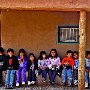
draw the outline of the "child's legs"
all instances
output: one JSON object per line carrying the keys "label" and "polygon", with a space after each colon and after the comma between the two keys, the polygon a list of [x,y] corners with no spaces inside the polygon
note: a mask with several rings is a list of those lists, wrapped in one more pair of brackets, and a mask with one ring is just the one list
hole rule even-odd
{"label": "child's legs", "polygon": [[46,70],[42,70],[42,79],[43,77],[46,81],[47,71]]}
{"label": "child's legs", "polygon": [[36,77],[35,70],[32,70],[32,81],[36,81]]}
{"label": "child's legs", "polygon": [[2,80],[3,76],[2,75],[2,71],[0,71],[0,84],[2,84]]}
{"label": "child's legs", "polygon": [[66,81],[66,80],[67,72],[66,74],[67,70],[65,69],[63,69],[62,72],[62,83],[65,83]]}
{"label": "child's legs", "polygon": [[22,82],[26,82],[26,69],[24,67],[22,70]]}
{"label": "child's legs", "polygon": [[49,71],[49,79],[51,83],[52,81],[52,73],[53,75],[51,68]]}
{"label": "child's legs", "polygon": [[21,73],[21,68],[19,68],[16,72],[16,83],[20,83],[20,79]]}
{"label": "child's legs", "polygon": [[78,80],[78,70],[74,70],[74,80]]}
{"label": "child's legs", "polygon": [[42,69],[38,69],[38,75],[41,75],[42,71]]}
{"label": "child's legs", "polygon": [[10,85],[14,86],[13,85],[15,73],[15,70],[11,70],[10,77]]}
{"label": "child's legs", "polygon": [[52,82],[56,81],[55,80],[56,74],[56,70],[53,70],[52,78]]}
{"label": "child's legs", "polygon": [[28,72],[28,81],[30,81],[31,83],[32,79],[32,71],[31,68]]}
{"label": "child's legs", "polygon": [[72,70],[70,69],[68,70],[67,71],[67,79],[69,80],[67,80],[69,85],[73,84],[72,83]]}
{"label": "child's legs", "polygon": [[10,76],[11,70],[7,70],[6,78],[5,81],[5,85],[9,85],[10,83]]}
{"label": "child's legs", "polygon": [[85,82],[89,83],[88,82],[88,72],[85,71]]}

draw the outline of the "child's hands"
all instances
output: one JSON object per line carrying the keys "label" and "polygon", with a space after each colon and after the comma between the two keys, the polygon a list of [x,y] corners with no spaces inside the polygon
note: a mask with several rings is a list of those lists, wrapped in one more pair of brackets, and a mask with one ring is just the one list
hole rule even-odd
{"label": "child's hands", "polygon": [[56,65],[52,65],[52,68],[56,68]]}
{"label": "child's hands", "polygon": [[18,61],[20,65],[21,61],[21,60]]}
{"label": "child's hands", "polygon": [[42,66],[39,66],[40,69],[42,69]]}
{"label": "child's hands", "polygon": [[3,71],[4,74],[6,74],[6,71]]}
{"label": "child's hands", "polygon": [[63,63],[66,65],[69,65],[69,63],[67,62]]}

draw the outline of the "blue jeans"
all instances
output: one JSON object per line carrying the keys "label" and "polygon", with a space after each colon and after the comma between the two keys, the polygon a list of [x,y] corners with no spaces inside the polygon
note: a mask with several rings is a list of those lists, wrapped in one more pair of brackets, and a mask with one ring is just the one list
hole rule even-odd
{"label": "blue jeans", "polygon": [[85,71],[85,82],[86,82],[90,84],[89,72]]}
{"label": "blue jeans", "polygon": [[54,82],[55,82],[55,78],[57,73],[56,70],[49,70],[49,79],[51,83]]}
{"label": "blue jeans", "polygon": [[28,72],[28,81],[33,82],[31,81],[36,81],[36,77],[35,70],[31,70],[31,68]]}
{"label": "blue jeans", "polygon": [[42,74],[42,78],[46,80],[47,75],[47,71],[46,70],[38,69],[38,73],[39,75]]}
{"label": "blue jeans", "polygon": [[13,87],[14,78],[15,74],[15,70],[7,70],[6,78],[5,83],[5,85],[12,85]]}
{"label": "blue jeans", "polygon": [[67,81],[70,86],[72,82],[72,70],[70,69],[65,69],[65,67],[62,71],[62,83],[65,83]]}

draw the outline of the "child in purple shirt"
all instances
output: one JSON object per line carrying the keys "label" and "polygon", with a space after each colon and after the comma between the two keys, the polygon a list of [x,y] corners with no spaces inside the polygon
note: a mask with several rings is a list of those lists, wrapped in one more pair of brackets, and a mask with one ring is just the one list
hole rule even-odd
{"label": "child in purple shirt", "polygon": [[22,85],[25,85],[26,81],[26,74],[27,64],[27,60],[26,56],[25,51],[24,49],[20,49],[19,52],[18,58],[19,66],[18,71],[16,73],[16,86],[18,87],[20,83],[20,76],[22,79]]}
{"label": "child in purple shirt", "polygon": [[46,81],[47,73],[48,65],[48,61],[47,56],[45,51],[41,51],[40,54],[38,62],[38,75],[41,75],[42,73],[42,81],[45,82]]}

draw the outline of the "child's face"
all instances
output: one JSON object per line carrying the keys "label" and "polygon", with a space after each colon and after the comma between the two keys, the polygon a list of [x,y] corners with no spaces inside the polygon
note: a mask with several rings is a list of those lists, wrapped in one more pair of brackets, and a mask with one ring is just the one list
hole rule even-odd
{"label": "child's face", "polygon": [[67,56],[68,57],[72,57],[72,53],[68,53]]}
{"label": "child's face", "polygon": [[56,55],[56,52],[55,51],[51,51],[52,58],[53,57],[57,56]]}
{"label": "child's face", "polygon": [[77,59],[78,58],[78,54],[76,53],[74,53],[73,56],[73,58]]}
{"label": "child's face", "polygon": [[90,59],[90,54],[89,55],[88,53],[87,58]]}
{"label": "child's face", "polygon": [[43,54],[42,57],[44,60],[46,58],[46,54]]}
{"label": "child's face", "polygon": [[9,51],[11,52],[8,52],[8,55],[11,56],[13,55],[13,52]]}
{"label": "child's face", "polygon": [[24,53],[21,52],[20,55],[20,59],[24,59]]}
{"label": "child's face", "polygon": [[20,56],[24,56],[24,52],[23,54],[21,51]]}
{"label": "child's face", "polygon": [[32,54],[29,59],[32,61],[34,61],[34,56]]}

